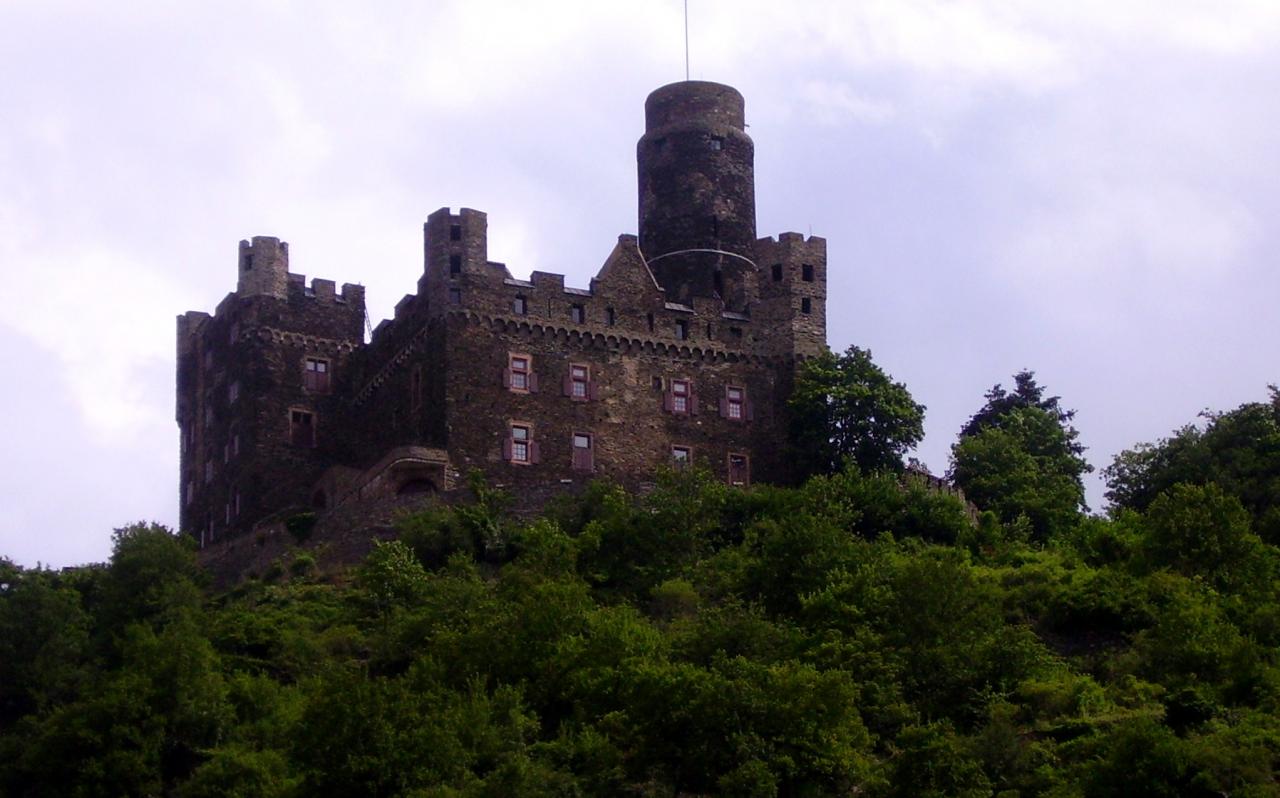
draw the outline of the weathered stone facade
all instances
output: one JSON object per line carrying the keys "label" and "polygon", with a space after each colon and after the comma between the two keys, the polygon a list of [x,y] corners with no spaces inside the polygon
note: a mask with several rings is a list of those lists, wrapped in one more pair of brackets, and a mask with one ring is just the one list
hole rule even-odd
{"label": "weathered stone facade", "polygon": [[603,476],[641,488],[660,466],[684,460],[702,463],[731,483],[788,479],[784,450],[786,403],[796,362],[825,348],[826,241],[789,232],[777,238],[756,238],[752,140],[746,135],[742,96],[730,86],[686,81],[655,90],[646,103],[646,131],[638,144],[640,236],[622,235],[587,289],[565,287],[563,275],[534,272],[526,282],[487,258],[487,217],[481,211],[440,209],[424,224],[425,265],[415,293],[404,297],[364,343],[364,289],[290,274],[287,245],[269,237],[240,243],[239,283],[212,315],[193,311],[178,317],[177,419],[181,430],[181,527],[207,544],[302,507],[325,511],[417,493],[454,490],[472,468],[519,495],[542,496]]}

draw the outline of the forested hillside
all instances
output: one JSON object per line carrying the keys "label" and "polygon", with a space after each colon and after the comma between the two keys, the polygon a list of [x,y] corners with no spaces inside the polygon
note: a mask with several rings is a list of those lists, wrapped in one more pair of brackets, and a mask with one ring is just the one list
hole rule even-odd
{"label": "forested hillside", "polygon": [[648,496],[630,496],[604,483],[525,522],[507,516],[502,494],[477,485],[475,502],[404,517],[399,535],[347,573],[317,573],[312,552],[302,551],[226,594],[211,595],[185,541],[147,524],[119,530],[108,565],[57,572],[0,564],[0,794],[16,796],[693,796],[1267,796],[1280,794],[1280,661],[1280,550],[1280,400],[1246,405],[1125,453],[1106,471],[1112,503],[1105,516],[1087,515],[1077,486],[1085,465],[1067,413],[1030,381],[1010,394],[996,388],[957,442],[953,474],[983,511],[894,469],[862,471],[855,462],[792,488],[730,488],[694,471],[671,472]]}

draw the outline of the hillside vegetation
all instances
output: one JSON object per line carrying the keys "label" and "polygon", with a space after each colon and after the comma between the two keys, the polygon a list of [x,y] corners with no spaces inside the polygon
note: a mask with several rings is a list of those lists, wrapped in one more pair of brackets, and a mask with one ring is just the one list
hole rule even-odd
{"label": "hillside vegetation", "polygon": [[399,535],[346,574],[319,574],[304,550],[225,595],[208,594],[188,543],[151,524],[117,530],[109,564],[62,572],[0,565],[0,793],[15,796],[693,796],[1272,796],[1280,760],[1277,493],[1280,488],[1280,402],[1250,404],[1121,455],[1107,472],[1113,505],[1106,517],[1084,515],[1071,481],[1083,471],[1069,417],[1032,389],[1022,402],[996,395],[996,410],[959,441],[954,470],[987,491],[977,519],[962,500],[900,473],[846,468],[791,488],[729,488],[696,471],[667,473],[653,493],[637,497],[602,483],[526,522],[506,515],[503,495],[477,484],[473,503],[406,516]]}

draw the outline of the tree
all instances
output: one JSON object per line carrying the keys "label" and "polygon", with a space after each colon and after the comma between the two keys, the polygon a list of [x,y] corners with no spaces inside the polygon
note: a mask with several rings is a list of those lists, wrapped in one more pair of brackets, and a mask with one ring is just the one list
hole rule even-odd
{"label": "tree", "polygon": [[1108,488],[1106,495],[1114,508],[1144,511],[1160,496],[1179,483],[1199,485],[1216,484],[1227,494],[1235,497],[1251,515],[1254,530],[1269,543],[1280,543],[1280,390],[1270,385],[1270,400],[1266,403],[1247,403],[1226,413],[1202,412],[1201,416],[1206,422],[1203,430],[1189,424],[1156,443],[1143,443],[1120,453],[1103,472]]}
{"label": "tree", "polygon": [[805,362],[799,370],[789,405],[791,413],[791,439],[797,464],[804,475],[837,472],[849,461],[864,471],[900,470],[903,455],[923,438],[924,405],[915,402],[904,384],[895,381],[872,361],[871,351],[852,346],[840,355],[826,352]]}
{"label": "tree", "polygon": [[1006,524],[1025,523],[1034,538],[1043,539],[1074,524],[1080,510],[1085,508],[1082,476],[1093,469],[1082,457],[1083,447],[1076,440],[1078,433],[1070,424],[1075,412],[1061,409],[1059,397],[1044,398],[1044,389],[1035,382],[1033,372],[1024,370],[1015,375],[1016,390],[1009,394],[998,384],[985,394],[986,404],[965,424],[952,451],[952,464],[949,476],[974,504],[993,512]]}

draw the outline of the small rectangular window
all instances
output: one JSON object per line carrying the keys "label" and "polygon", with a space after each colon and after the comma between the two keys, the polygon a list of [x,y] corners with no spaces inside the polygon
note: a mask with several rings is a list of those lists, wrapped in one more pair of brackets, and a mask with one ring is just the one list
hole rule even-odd
{"label": "small rectangular window", "polygon": [[647,313],[647,324],[649,332],[653,332],[655,328],[655,319],[653,313]]}
{"label": "small rectangular window", "polygon": [[671,412],[684,414],[690,412],[691,402],[691,392],[690,383],[686,380],[672,380],[671,385]]}
{"label": "small rectangular window", "polygon": [[730,453],[728,456],[728,480],[731,485],[743,486],[749,484],[750,479],[749,470],[749,460],[747,455],[738,453]]}
{"label": "small rectangular window", "polygon": [[572,468],[576,470],[589,472],[593,470],[593,457],[592,438],[589,434],[579,433],[573,433]]}
{"label": "small rectangular window", "polygon": [[673,445],[671,449],[671,456],[672,464],[677,468],[683,468],[689,465],[692,460],[691,448],[683,445]]}
{"label": "small rectangular window", "polygon": [[687,340],[689,328],[687,320],[677,320],[675,330],[675,335],[678,340]]}
{"label": "small rectangular window", "polygon": [[451,277],[459,275],[462,270],[462,256],[454,254],[449,256],[449,272]]}
{"label": "small rectangular window", "polygon": [[460,305],[462,301],[460,289],[454,288],[450,288],[448,294],[449,305]]}
{"label": "small rectangular window", "polygon": [[731,336],[735,339],[743,339],[743,332],[742,328],[738,327],[730,327],[729,330]]}
{"label": "small rectangular window", "polygon": [[330,389],[330,361],[324,358],[312,357],[306,357],[304,363],[304,388],[309,391],[319,393],[328,393]]}
{"label": "small rectangular window", "polygon": [[527,299],[523,296],[516,296],[513,301],[513,312],[518,315],[527,315]]}
{"label": "small rectangular window", "polygon": [[585,322],[585,309],[583,305],[579,304],[572,304],[570,308],[570,314],[572,322],[580,324]]}
{"label": "small rectangular window", "polygon": [[805,282],[814,282],[814,267],[810,264],[802,264],[802,280]]}
{"label": "small rectangular window", "polygon": [[567,388],[567,395],[576,400],[584,401],[591,398],[590,370],[588,366],[571,363]]}
{"label": "small rectangular window", "polygon": [[606,307],[606,324],[613,327],[616,323],[616,313],[614,307]]}
{"label": "small rectangular window", "polygon": [[509,460],[516,463],[531,463],[531,436],[529,427],[522,425],[511,425],[510,432]]}
{"label": "small rectangular window", "polygon": [[772,264],[772,280],[777,283],[783,279],[783,268],[782,264]]}
{"label": "small rectangular window", "polygon": [[516,391],[530,391],[531,359],[525,355],[511,355],[509,362],[509,389]]}
{"label": "small rectangular window", "polygon": [[297,409],[292,409],[289,414],[290,428],[290,441],[292,445],[312,449],[315,445],[316,437],[315,433],[316,429],[315,416],[313,412]]}
{"label": "small rectangular window", "polygon": [[711,136],[709,142],[709,146],[712,151],[721,151],[723,148],[724,141],[723,137],[717,136]]}
{"label": "small rectangular window", "polygon": [[801,312],[804,314],[810,314],[812,306],[810,298],[803,298],[801,302]]}
{"label": "small rectangular window", "polygon": [[726,388],[726,395],[722,415],[726,418],[739,421],[744,420],[746,416],[745,409],[745,392],[742,388],[730,386]]}
{"label": "small rectangular window", "polygon": [[452,224],[450,227],[450,240],[455,241],[460,241],[462,237],[462,229],[460,224]]}

